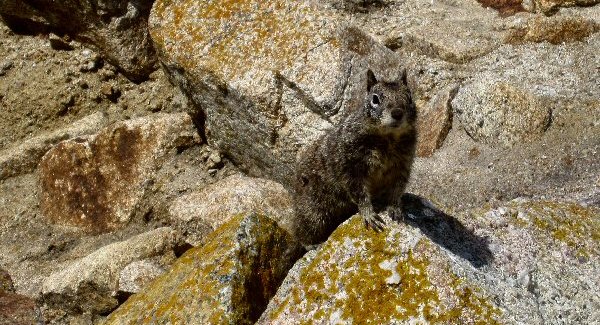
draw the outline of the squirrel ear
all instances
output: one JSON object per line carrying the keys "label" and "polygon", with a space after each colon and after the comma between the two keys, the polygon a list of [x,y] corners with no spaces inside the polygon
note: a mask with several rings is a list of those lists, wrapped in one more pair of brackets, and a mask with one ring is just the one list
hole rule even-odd
{"label": "squirrel ear", "polygon": [[371,91],[372,87],[377,83],[377,80],[373,72],[369,69],[367,71],[367,91]]}

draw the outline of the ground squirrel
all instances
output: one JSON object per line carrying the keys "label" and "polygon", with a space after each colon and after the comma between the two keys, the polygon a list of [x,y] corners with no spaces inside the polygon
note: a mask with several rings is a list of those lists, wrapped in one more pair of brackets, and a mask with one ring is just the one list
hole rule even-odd
{"label": "ground squirrel", "polygon": [[301,240],[304,245],[313,245],[325,241],[337,226],[357,212],[363,217],[367,227],[379,231],[383,229],[384,223],[379,214],[386,211],[394,221],[402,217],[401,198],[408,180],[414,156],[416,140],[415,122],[416,118],[416,109],[406,82],[405,74],[394,82],[378,81],[372,71],[368,69],[365,101],[355,107],[350,107],[343,113],[340,122],[307,148],[300,156],[297,162],[293,191],[295,214],[291,229],[294,235]]}

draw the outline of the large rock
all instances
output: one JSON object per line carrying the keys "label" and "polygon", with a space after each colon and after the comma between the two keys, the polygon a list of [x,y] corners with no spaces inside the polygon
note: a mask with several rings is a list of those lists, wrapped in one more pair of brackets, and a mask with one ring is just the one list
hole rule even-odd
{"label": "large rock", "polygon": [[61,142],[45,155],[40,164],[41,199],[40,203],[43,214],[50,221],[61,224],[79,227],[91,233],[99,233],[120,227],[127,223],[136,212],[136,208],[146,190],[153,182],[155,172],[167,158],[174,156],[178,150],[199,143],[200,139],[189,116],[183,113],[176,114],[159,114],[117,123],[103,130],[93,137],[75,139]]}
{"label": "large rock", "polygon": [[469,135],[475,140],[490,144],[500,144],[509,146],[522,141],[537,139],[550,127],[570,124],[577,120],[589,122],[575,123],[574,127],[587,128],[594,126],[590,121],[598,120],[600,112],[600,98],[595,94],[597,86],[600,82],[600,75],[588,67],[598,65],[597,48],[600,44],[600,35],[595,34],[585,43],[574,43],[552,46],[547,43],[535,44],[527,44],[519,47],[504,46],[476,62],[472,75],[458,92],[452,103],[455,115]]}
{"label": "large rock", "polygon": [[142,0],[138,1],[118,0],[93,1],[89,0],[69,0],[57,2],[50,0],[5,0],[0,3],[0,16],[11,27],[18,30],[35,28],[39,26],[45,26],[58,33],[67,33],[79,41],[93,46],[99,50],[107,61],[116,66],[129,78],[136,80],[145,79],[156,67],[156,56],[147,29],[147,20],[153,0]]}
{"label": "large rock", "polygon": [[[497,27],[503,20],[496,12],[484,8],[474,0],[430,1],[411,1],[390,0],[386,1],[377,1],[380,5],[371,5],[371,11],[365,14],[349,14],[344,12],[340,13],[348,20],[375,36],[391,48],[406,50],[413,55],[420,54],[458,64],[466,63],[490,52],[501,45],[499,38],[500,31]],[[504,1],[482,0],[488,2],[502,2]]]}
{"label": "large rock", "polygon": [[252,212],[268,216],[277,222],[282,228],[286,229],[286,223],[293,215],[293,209],[291,199],[287,191],[278,183],[263,179],[247,177],[239,175],[233,175],[190,194],[180,197],[170,206],[169,211],[172,222],[178,226],[192,246],[198,245],[204,236],[239,214]]}
{"label": "large rock", "polygon": [[224,324],[250,324],[257,320],[289,269],[303,251],[300,245],[268,218],[253,214],[246,216],[238,216],[222,226],[206,238],[204,246],[191,249],[177,260],[170,271],[156,280],[140,293],[134,295],[109,316],[105,324],[153,324],[157,323]]}
{"label": "large rock", "polygon": [[86,135],[95,133],[108,122],[104,113],[98,112],[77,121],[71,125],[27,140],[14,147],[0,151],[0,180],[26,173],[32,172],[37,166],[44,154],[60,141]]}
{"label": "large rock", "polygon": [[493,75],[485,74],[460,91],[454,103],[457,115],[469,135],[476,139],[486,143],[498,143],[509,145],[528,139],[539,138],[550,125],[552,111],[547,101],[540,97],[535,96],[523,89],[521,84],[516,85],[500,80]]}
{"label": "large rock", "polygon": [[350,99],[362,99],[368,65],[383,79],[396,79],[402,70],[398,58],[389,50],[355,28],[344,28],[335,13],[324,10],[315,1],[293,2],[278,0],[261,1],[249,0],[230,2],[185,0],[181,1],[158,0],[153,8],[150,18],[150,31],[162,62],[174,81],[192,97],[193,102],[205,111],[207,138],[244,170],[255,176],[266,176],[287,183],[292,173],[290,169],[294,162],[299,148],[315,139],[330,126],[337,113],[354,104]]}
{"label": "large rock", "polygon": [[133,262],[157,256],[169,256],[172,260],[180,241],[177,233],[170,228],[164,227],[131,238],[125,241],[114,243],[101,248],[87,256],[67,265],[62,269],[50,275],[44,282],[42,288],[42,300],[48,308],[83,313],[104,314],[116,308],[119,302],[115,295],[119,287],[120,272]]}
{"label": "large rock", "polygon": [[358,215],[341,225],[319,249],[308,254],[293,268],[257,324],[344,323],[410,324],[415,323],[481,323],[492,324],[597,323],[600,319],[598,291],[600,283],[595,271],[600,264],[599,223],[596,217],[600,211],[596,208],[587,208],[570,203],[535,201],[515,201],[495,210],[462,215],[459,220],[443,213],[422,200],[409,196],[406,224],[391,224],[382,234],[367,230]]}

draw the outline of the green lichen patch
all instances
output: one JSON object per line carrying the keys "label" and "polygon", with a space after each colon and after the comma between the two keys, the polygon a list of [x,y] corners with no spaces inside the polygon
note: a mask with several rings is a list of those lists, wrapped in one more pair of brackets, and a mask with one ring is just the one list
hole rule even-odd
{"label": "green lichen patch", "polygon": [[410,235],[406,228],[399,231],[388,230],[378,233],[366,230],[360,218],[355,217],[336,230],[307,267],[300,274],[299,282],[280,306],[275,309],[270,319],[294,319],[293,315],[309,323],[332,322],[338,321],[359,324],[383,324],[412,321],[445,324],[456,321],[469,323],[496,324],[500,313],[483,295],[480,289],[460,279],[452,273],[442,251],[426,238],[421,238],[416,244],[405,243],[402,239]]}

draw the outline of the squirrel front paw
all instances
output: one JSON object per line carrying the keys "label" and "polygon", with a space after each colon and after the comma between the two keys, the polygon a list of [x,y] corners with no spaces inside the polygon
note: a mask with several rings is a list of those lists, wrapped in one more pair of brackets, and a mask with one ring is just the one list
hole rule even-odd
{"label": "squirrel front paw", "polygon": [[373,212],[369,212],[371,213],[361,213],[361,217],[362,216],[365,223],[365,227],[368,229],[372,229],[377,232],[381,232],[384,229],[385,225],[385,221],[377,214]]}

